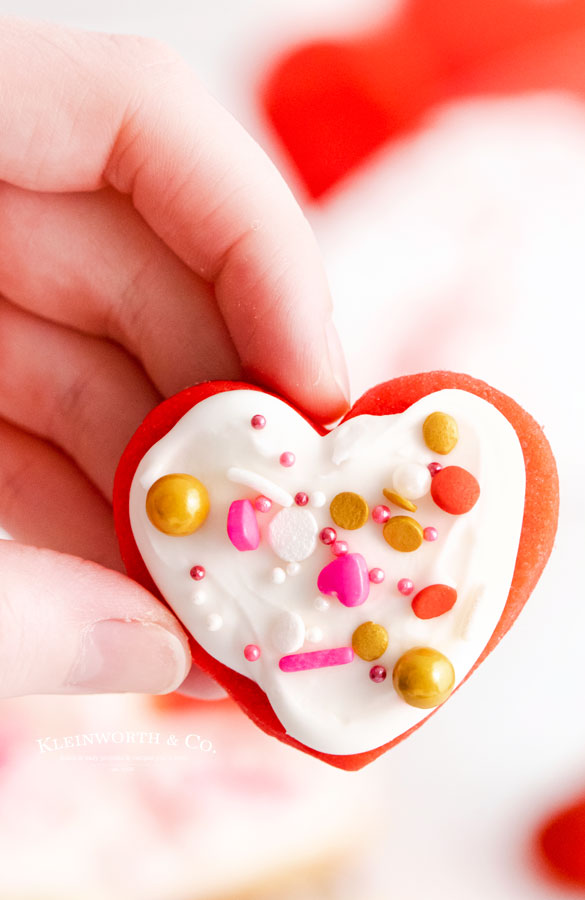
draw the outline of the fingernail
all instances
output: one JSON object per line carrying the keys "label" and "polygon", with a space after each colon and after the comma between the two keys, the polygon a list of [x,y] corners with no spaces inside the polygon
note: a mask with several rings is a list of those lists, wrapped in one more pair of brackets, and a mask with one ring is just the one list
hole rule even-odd
{"label": "fingernail", "polygon": [[67,686],[77,688],[82,692],[123,692],[162,693],[175,689],[185,678],[188,668],[185,650],[177,637],[162,626],[148,622],[116,620],[102,620],[90,626],[83,635],[79,655],[67,680]]}
{"label": "fingernail", "polygon": [[330,364],[333,376],[349,406],[350,398],[350,389],[348,373],[338,333],[331,318],[326,324],[325,329],[326,340]]}

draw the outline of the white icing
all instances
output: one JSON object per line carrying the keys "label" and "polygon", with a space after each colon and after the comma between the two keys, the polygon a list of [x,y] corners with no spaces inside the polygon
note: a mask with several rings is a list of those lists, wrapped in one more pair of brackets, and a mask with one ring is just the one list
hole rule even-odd
{"label": "white icing", "polygon": [[[522,452],[515,430],[492,405],[465,391],[447,390],[426,396],[399,416],[359,416],[322,437],[290,407],[273,397],[247,391],[227,392],[210,397],[193,408],[142,458],[130,492],[130,515],[136,542],[153,578],[170,605],[204,649],[228,667],[258,682],[290,736],[317,750],[335,754],[359,753],[387,743],[429,714],[404,703],[392,688],[392,669],[399,656],[414,645],[434,646],[453,662],[458,684],[481,654],[500,618],[512,579],[523,515],[525,474]],[[477,476],[482,492],[476,506],[464,516],[451,516],[436,507],[429,493],[420,500],[414,516],[423,527],[436,526],[440,537],[411,554],[394,551],[382,538],[382,527],[369,519],[365,526],[349,533],[337,527],[338,537],[366,559],[369,568],[382,567],[387,575],[383,584],[372,584],[367,602],[352,609],[317,595],[317,574],[333,557],[330,548],[317,541],[296,577],[287,579],[268,540],[271,523],[285,512],[311,515],[313,534],[331,524],[328,505],[310,511],[292,506],[258,516],[262,539],[258,550],[242,554],[232,546],[226,532],[227,511],[232,500],[251,498],[249,490],[230,481],[225,474],[232,467],[248,470],[279,484],[289,493],[322,491],[328,498],[347,489],[361,494],[371,508],[385,501],[382,494],[398,464],[410,461],[424,466],[437,459],[422,440],[422,422],[437,409],[451,414],[459,424],[459,442],[441,464],[462,466]],[[379,685],[369,679],[370,664],[356,657],[349,665],[285,674],[278,667],[279,652],[272,647],[269,629],[282,611],[301,617],[307,635],[322,630],[321,649],[347,646],[356,627],[368,619],[385,626],[389,636],[388,649],[376,663],[385,666],[389,676]],[[165,536],[150,523],[145,512],[146,491],[156,479],[170,472],[191,472],[207,486],[211,504],[208,519],[198,531],[187,537]],[[426,585],[441,582],[456,587],[459,599],[451,611],[435,619],[417,620],[411,608],[412,595]],[[194,605],[191,566],[205,566],[205,606]],[[410,597],[401,596],[395,584],[402,578],[411,578],[416,588]],[[262,649],[259,661],[246,662],[242,648],[255,643]],[[280,453],[293,447],[297,462],[288,470],[279,464]],[[267,419],[263,431],[253,431],[249,419],[260,411]],[[222,628],[209,631],[209,614],[220,616]]]}

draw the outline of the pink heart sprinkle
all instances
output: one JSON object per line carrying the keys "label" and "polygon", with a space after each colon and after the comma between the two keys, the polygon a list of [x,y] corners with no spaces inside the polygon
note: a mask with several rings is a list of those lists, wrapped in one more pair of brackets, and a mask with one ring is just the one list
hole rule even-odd
{"label": "pink heart sprinkle", "polygon": [[321,570],[318,577],[318,589],[324,594],[336,596],[342,604],[348,607],[358,606],[365,602],[369,594],[370,586],[368,567],[363,556],[358,553],[348,553],[335,559]]}

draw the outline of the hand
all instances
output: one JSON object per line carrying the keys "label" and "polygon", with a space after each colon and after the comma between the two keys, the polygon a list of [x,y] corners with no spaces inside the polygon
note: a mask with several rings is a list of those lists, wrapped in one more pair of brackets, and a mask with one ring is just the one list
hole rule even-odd
{"label": "hand", "polygon": [[0,21],[0,523],[17,539],[0,543],[0,695],[118,691],[166,692],[181,684],[192,665],[186,637],[174,616],[145,590],[122,574],[111,510],[112,483],[118,459],[136,426],[161,399],[198,380],[247,378],[285,395],[319,422],[333,421],[348,407],[345,367],[331,319],[331,304],[314,236],[282,179],[254,141],[203,89],[186,65],[170,49],[145,39],[82,33],[10,19]]}

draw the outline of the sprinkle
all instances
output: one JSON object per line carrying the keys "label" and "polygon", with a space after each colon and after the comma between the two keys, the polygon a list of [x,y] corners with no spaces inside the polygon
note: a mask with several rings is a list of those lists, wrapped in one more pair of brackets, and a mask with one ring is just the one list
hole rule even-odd
{"label": "sprinkle", "polygon": [[285,582],[286,578],[286,574],[284,570],[280,567],[276,567],[272,570],[271,577],[271,581],[275,584],[281,584]]}
{"label": "sprinkle", "polygon": [[376,683],[380,683],[384,681],[387,677],[387,673],[385,667],[380,665],[375,665],[370,668],[369,676],[372,681]]}
{"label": "sprinkle", "polygon": [[283,467],[289,467],[293,466],[296,460],[295,454],[290,451],[286,451],[281,454],[279,459],[280,463]]}
{"label": "sprinkle", "polygon": [[331,502],[330,507],[330,511],[331,517],[336,525],[347,530],[355,530],[362,527],[367,521],[369,513],[369,509],[367,504],[363,497],[354,492],[345,491],[336,495]]}
{"label": "sprinkle", "polygon": [[217,613],[213,613],[208,616],[206,621],[208,629],[213,632],[217,631],[221,628],[223,624],[223,620],[221,616]]}
{"label": "sprinkle", "polygon": [[430,526],[423,529],[423,537],[425,541],[432,542],[437,540],[438,536],[438,530],[434,527]]}
{"label": "sprinkle", "polygon": [[411,552],[419,548],[423,541],[423,530],[419,523],[413,518],[406,516],[393,516],[385,525],[383,531],[383,537],[392,548],[401,552]]}
{"label": "sprinkle", "polygon": [[251,419],[250,425],[256,430],[260,430],[264,428],[266,424],[266,420],[264,416],[259,414],[255,414]]}
{"label": "sprinkle", "polygon": [[423,425],[423,437],[426,444],[431,451],[444,455],[448,454],[456,446],[458,439],[458,428],[456,420],[451,416],[442,412],[434,412],[427,417]]}
{"label": "sprinkle", "polygon": [[198,606],[202,605],[206,602],[207,598],[206,592],[202,590],[198,590],[193,593],[193,603]]}
{"label": "sprinkle", "polygon": [[273,620],[270,626],[269,633],[270,642],[273,648],[280,654],[291,653],[299,649],[303,644],[305,636],[305,625],[300,615],[286,610],[279,613]]}
{"label": "sprinkle", "polygon": [[294,498],[295,504],[299,506],[306,506],[309,501],[309,497],[307,493],[301,491],[296,494]]}
{"label": "sprinkle", "polygon": [[228,510],[227,529],[228,537],[236,549],[240,551],[256,550],[259,545],[260,535],[254,509],[250,501],[246,499],[232,502]]}
{"label": "sprinkle", "polygon": [[414,463],[402,463],[394,470],[392,479],[393,487],[401,497],[411,500],[415,500],[422,497],[429,492],[431,481],[431,476],[427,466]]}
{"label": "sprinkle", "polygon": [[473,475],[465,469],[457,466],[449,466],[444,468],[432,479],[431,496],[437,506],[446,512],[455,515],[459,515],[469,512],[478,500],[480,493],[480,488],[479,484]]}
{"label": "sprinkle", "polygon": [[286,567],[286,571],[289,576],[293,576],[297,574],[300,570],[300,564],[297,562],[289,562]]}
{"label": "sprinkle", "polygon": [[389,508],[384,505],[378,505],[373,508],[372,513],[372,520],[378,524],[385,524],[389,519],[391,514]]}
{"label": "sprinkle", "polygon": [[343,647],[326,650],[310,651],[308,652],[284,656],[279,661],[279,668],[284,672],[295,672],[312,669],[340,665],[350,663],[353,659],[354,655],[352,647]]}
{"label": "sprinkle", "polygon": [[386,630],[383,626],[368,620],[357,627],[352,636],[352,646],[355,653],[361,658],[367,661],[371,661],[377,659],[383,655],[387,648],[388,644],[388,634]]}
{"label": "sprinkle", "polygon": [[315,491],[310,494],[309,501],[310,505],[314,508],[320,508],[324,506],[326,502],[326,495],[321,491]]}
{"label": "sprinkle", "polygon": [[453,688],[455,680],[455,673],[450,660],[437,650],[429,647],[415,647],[405,652],[397,661],[393,670],[393,684],[396,691],[406,703],[417,708],[426,709],[436,707],[446,700]]}
{"label": "sprinkle", "polygon": [[200,565],[194,565],[190,570],[190,577],[196,581],[201,581],[205,576],[206,572],[204,567]]}
{"label": "sprinkle", "polygon": [[257,645],[251,644],[247,644],[244,649],[244,655],[247,661],[255,661],[259,659],[261,653],[260,649]]}
{"label": "sprinkle", "polygon": [[336,541],[337,535],[336,530],[330,527],[325,527],[320,533],[319,538],[322,543],[326,545],[331,545]]}
{"label": "sprinkle", "polygon": [[398,591],[405,596],[410,595],[414,589],[414,584],[412,580],[407,578],[403,578],[398,581],[397,586]]}
{"label": "sprinkle", "polygon": [[307,641],[314,644],[320,642],[323,638],[323,630],[315,625],[307,630],[305,636]]}
{"label": "sprinkle", "polygon": [[337,557],[347,554],[349,549],[346,541],[341,540],[337,540],[331,545],[331,549],[334,555]]}
{"label": "sprinkle", "polygon": [[377,568],[372,568],[369,572],[369,581],[375,584],[379,584],[383,582],[385,577],[384,569]]}
{"label": "sprinkle", "polygon": [[293,505],[293,498],[291,494],[269,479],[256,473],[246,469],[234,467],[230,467],[227,471],[227,477],[231,482],[243,485],[256,491],[284,507],[289,507]]}
{"label": "sprinkle", "polygon": [[323,568],[319,574],[317,584],[318,588],[322,593],[332,596],[336,596],[344,606],[351,607],[363,604],[369,595],[369,578],[367,565],[364,557],[356,553],[349,553],[337,558]]}
{"label": "sprinkle", "polygon": [[171,473],[161,477],[149,488],[146,499],[146,512],[151,523],[160,531],[168,535],[177,536],[190,535],[203,525],[209,512],[209,497],[205,485],[192,475],[183,473]]}
{"label": "sprinkle", "polygon": [[416,594],[412,601],[412,609],[416,616],[421,619],[428,619],[435,618],[451,610],[457,599],[457,592],[453,587],[442,584],[433,584],[424,588]]}
{"label": "sprinkle", "polygon": [[330,602],[327,598],[322,596],[318,596],[314,601],[313,606],[319,611],[324,611],[328,610],[330,606]]}
{"label": "sprinkle", "polygon": [[415,504],[397,492],[389,489],[384,489],[383,491],[384,495],[389,501],[403,509],[411,512],[415,512],[417,508]]}
{"label": "sprinkle", "polygon": [[298,562],[307,558],[313,553],[316,546],[318,531],[318,525],[312,513],[308,510],[294,506],[293,507],[281,510],[270,522],[268,530],[268,539],[273,550],[279,558],[287,562]]}
{"label": "sprinkle", "polygon": [[272,506],[272,501],[267,497],[263,495],[259,495],[254,501],[254,506],[257,511],[263,513],[269,512]]}
{"label": "sprinkle", "polygon": [[432,477],[434,477],[438,472],[442,470],[443,466],[437,462],[431,462],[427,467]]}

